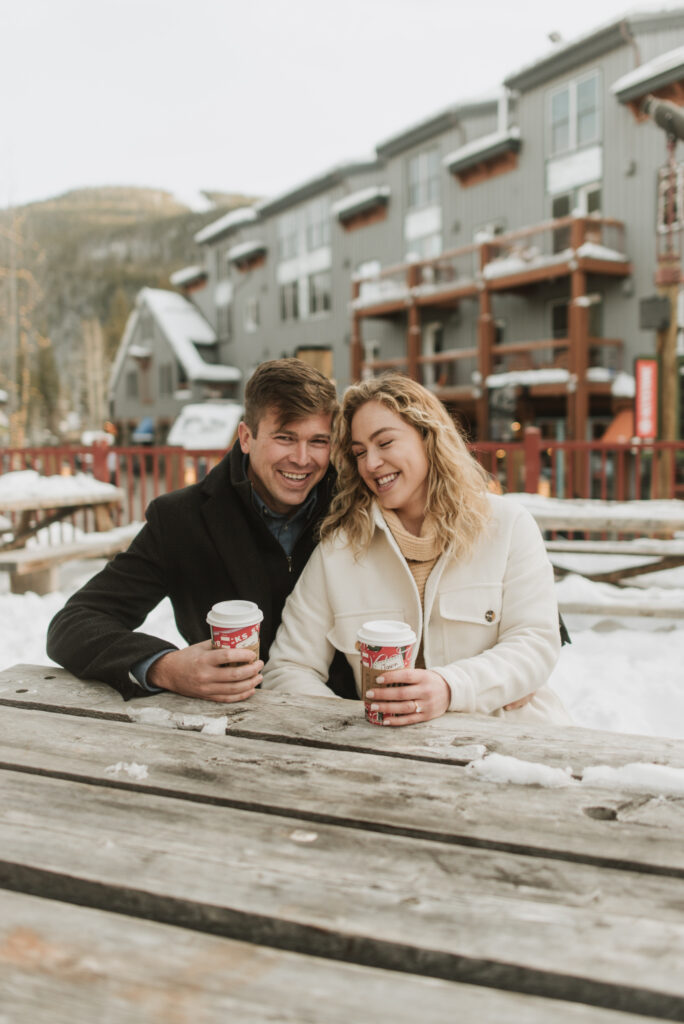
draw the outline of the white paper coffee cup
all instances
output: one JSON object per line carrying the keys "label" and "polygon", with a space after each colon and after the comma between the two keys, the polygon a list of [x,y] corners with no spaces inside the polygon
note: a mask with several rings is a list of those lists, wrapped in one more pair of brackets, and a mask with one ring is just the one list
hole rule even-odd
{"label": "white paper coffee cup", "polygon": [[260,625],[263,618],[263,614],[256,603],[242,600],[220,602],[214,605],[209,612],[206,619],[210,627],[213,647],[253,650],[258,658],[259,654],[259,643]]}
{"label": "white paper coffee cup", "polygon": [[[358,644],[361,656],[362,699],[365,701],[366,692],[373,689],[378,676],[392,670],[410,667],[412,651],[417,639],[415,632],[407,623],[394,620],[375,620],[364,623],[357,633]],[[367,720],[375,724],[382,724],[384,713],[370,710],[370,706],[366,701],[365,712]]]}

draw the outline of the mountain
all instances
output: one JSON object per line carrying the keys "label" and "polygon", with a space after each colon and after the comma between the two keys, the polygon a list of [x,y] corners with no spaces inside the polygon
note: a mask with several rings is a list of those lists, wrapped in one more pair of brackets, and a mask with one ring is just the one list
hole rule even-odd
{"label": "mountain", "polygon": [[37,443],[62,437],[66,421],[80,422],[82,427],[98,428],[107,415],[104,398],[109,369],[138,290],[145,286],[170,288],[169,275],[181,267],[202,262],[202,255],[192,239],[197,231],[233,208],[253,203],[256,198],[232,193],[204,193],[214,207],[195,213],[164,190],[121,186],[77,189],[56,197],[0,212],[0,388],[8,391],[13,441]]}

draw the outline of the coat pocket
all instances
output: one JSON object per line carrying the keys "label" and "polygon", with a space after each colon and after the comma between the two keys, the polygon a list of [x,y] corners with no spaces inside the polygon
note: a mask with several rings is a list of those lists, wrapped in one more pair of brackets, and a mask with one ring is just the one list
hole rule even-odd
{"label": "coat pocket", "polygon": [[395,609],[370,609],[364,612],[347,613],[336,615],[333,626],[326,635],[327,640],[338,650],[347,655],[359,655],[356,646],[358,631],[364,623],[369,621],[384,620],[406,621],[403,610],[394,608]]}
{"label": "coat pocket", "polygon": [[487,626],[498,626],[501,617],[503,588],[500,582],[490,584],[475,584],[442,593],[439,598],[440,617],[447,622],[462,622]]}

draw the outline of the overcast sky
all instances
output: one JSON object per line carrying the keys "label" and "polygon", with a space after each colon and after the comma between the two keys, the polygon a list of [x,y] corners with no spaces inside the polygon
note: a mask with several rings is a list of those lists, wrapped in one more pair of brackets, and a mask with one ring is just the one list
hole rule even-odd
{"label": "overcast sky", "polygon": [[0,207],[55,195],[76,187],[113,184],[142,185],[167,189],[187,200],[202,188],[273,196],[341,162],[371,154],[375,144],[408,125],[460,100],[496,91],[504,77],[552,49],[548,34],[555,30],[569,41],[630,10],[650,10],[679,4],[646,0],[637,6],[617,0],[572,0],[564,5],[537,0],[217,0],[0,0]]}

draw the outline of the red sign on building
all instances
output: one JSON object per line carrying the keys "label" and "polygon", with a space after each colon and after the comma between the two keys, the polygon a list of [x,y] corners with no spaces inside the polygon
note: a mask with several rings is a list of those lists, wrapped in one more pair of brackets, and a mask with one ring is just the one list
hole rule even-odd
{"label": "red sign on building", "polygon": [[635,402],[635,434],[638,438],[658,438],[658,360],[654,357],[636,357],[635,362],[635,379],[636,383]]}

